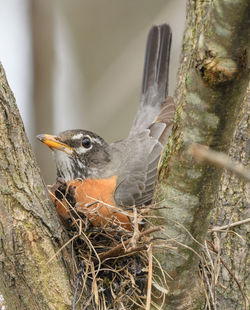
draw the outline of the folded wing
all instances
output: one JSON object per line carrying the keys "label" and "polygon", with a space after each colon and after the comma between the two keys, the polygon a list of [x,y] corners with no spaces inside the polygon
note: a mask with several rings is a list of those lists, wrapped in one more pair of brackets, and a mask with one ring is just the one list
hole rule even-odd
{"label": "folded wing", "polygon": [[[117,186],[115,193],[115,200],[118,205],[129,206],[135,205],[137,206],[149,204],[152,200],[158,165],[161,155],[162,150],[171,132],[175,111],[175,106],[172,98],[168,97],[166,101],[163,103],[161,112],[155,120],[149,127],[138,134],[128,137],[128,139],[112,144],[115,156],[117,159],[117,164],[120,171]],[[118,157],[123,158],[123,162],[118,160]],[[121,151],[123,155],[119,154]]]}

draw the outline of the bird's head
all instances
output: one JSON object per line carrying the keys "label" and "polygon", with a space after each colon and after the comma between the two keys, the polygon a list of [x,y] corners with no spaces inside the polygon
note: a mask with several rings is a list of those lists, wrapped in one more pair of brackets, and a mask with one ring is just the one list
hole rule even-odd
{"label": "bird's head", "polygon": [[99,136],[92,132],[84,130],[69,130],[60,133],[58,136],[43,134],[37,136],[38,139],[49,147],[53,152],[55,158],[57,170],[57,175],[64,178],[66,181],[71,179],[96,177],[103,166],[110,161],[110,157],[108,144]]}

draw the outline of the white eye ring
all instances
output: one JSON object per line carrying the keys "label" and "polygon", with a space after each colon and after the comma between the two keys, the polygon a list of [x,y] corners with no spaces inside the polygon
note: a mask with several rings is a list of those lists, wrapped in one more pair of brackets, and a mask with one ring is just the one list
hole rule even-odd
{"label": "white eye ring", "polygon": [[88,136],[84,136],[82,140],[82,146],[87,149],[88,149],[92,146],[92,142],[90,138]]}

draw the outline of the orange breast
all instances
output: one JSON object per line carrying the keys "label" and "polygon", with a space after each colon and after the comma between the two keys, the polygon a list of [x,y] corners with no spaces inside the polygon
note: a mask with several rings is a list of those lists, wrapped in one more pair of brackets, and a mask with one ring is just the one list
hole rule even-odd
{"label": "orange breast", "polygon": [[[122,227],[122,228],[132,231],[132,223],[131,225],[132,214],[124,211],[115,205],[114,197],[114,193],[116,186],[117,176],[105,179],[98,179],[72,180],[68,181],[66,185],[73,187],[73,193],[76,203],[74,207],[76,211],[83,214],[95,226],[100,226],[102,227],[113,223]],[[64,198],[61,202],[55,200],[53,191],[51,197],[56,207],[58,213],[64,222],[70,215],[70,208]]]}

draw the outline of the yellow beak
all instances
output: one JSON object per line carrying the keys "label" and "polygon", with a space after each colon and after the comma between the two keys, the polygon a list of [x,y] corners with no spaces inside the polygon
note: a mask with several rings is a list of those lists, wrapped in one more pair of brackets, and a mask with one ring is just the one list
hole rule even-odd
{"label": "yellow beak", "polygon": [[70,155],[72,154],[73,150],[73,148],[72,148],[66,144],[65,144],[61,142],[60,141],[57,136],[50,135],[46,134],[40,134],[42,135],[38,135],[37,138],[39,140],[45,144],[50,148],[52,149],[56,149],[64,152]]}

